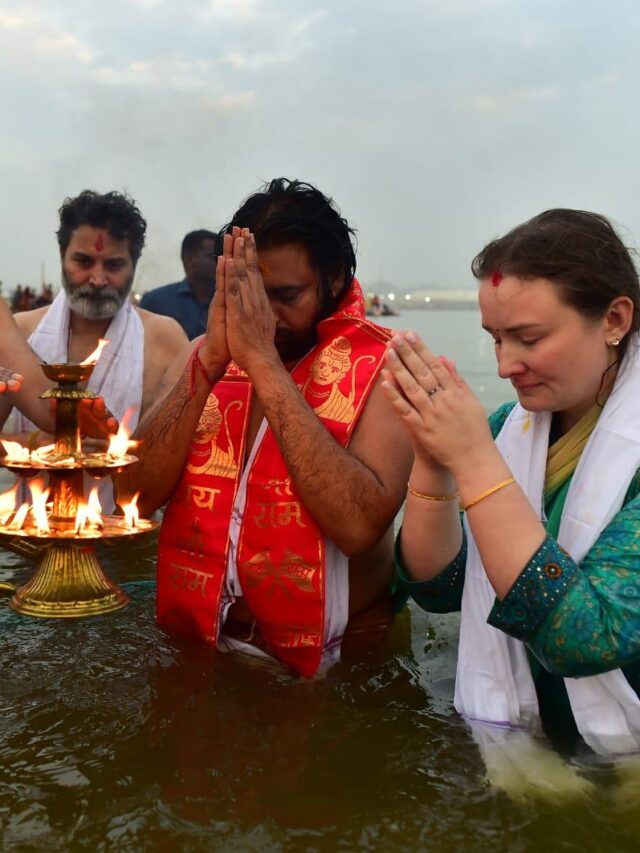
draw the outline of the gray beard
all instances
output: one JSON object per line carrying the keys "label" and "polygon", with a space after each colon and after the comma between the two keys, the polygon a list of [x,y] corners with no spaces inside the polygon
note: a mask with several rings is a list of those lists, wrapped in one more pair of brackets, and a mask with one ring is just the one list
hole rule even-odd
{"label": "gray beard", "polygon": [[63,269],[62,274],[62,283],[72,311],[87,320],[99,320],[112,319],[118,312],[128,298],[133,284],[133,275],[123,290],[107,286],[100,288],[96,288],[89,284],[78,287],[71,287]]}

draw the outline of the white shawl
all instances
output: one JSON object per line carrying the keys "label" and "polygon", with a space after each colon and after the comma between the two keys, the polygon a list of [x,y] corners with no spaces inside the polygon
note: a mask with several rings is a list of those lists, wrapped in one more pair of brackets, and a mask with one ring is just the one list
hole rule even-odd
{"label": "white shawl", "polygon": [[[534,730],[540,729],[537,698],[524,644],[487,624],[486,620],[495,600],[495,594],[486,576],[476,544],[465,518],[468,550],[462,605],[460,641],[455,696],[455,708],[472,722]],[[558,541],[578,564],[620,509],[631,480],[640,465],[640,352],[637,336],[634,336],[612,392],[582,454],[571,483],[563,511]],[[615,670],[597,676],[564,679],[578,729],[589,746],[598,754],[609,755],[640,751],[640,701],[621,671]],[[543,520],[543,491],[551,413],[529,413],[517,404],[505,422],[495,443],[538,514]]]}
{"label": "white shawl", "polygon": [[[128,428],[133,430],[138,422],[142,400],[144,357],[144,329],[138,312],[128,298],[109,324],[105,337],[110,342],[104,349],[88,383],[88,389],[104,398],[107,408],[120,421],[128,409],[132,410],[127,420]],[[70,317],[69,303],[65,292],[61,290],[45,315],[30,337],[29,344],[42,360],[49,363],[63,363],[67,361]],[[110,481],[104,481],[108,487],[101,488],[101,501],[105,512],[112,512],[114,507],[112,490]],[[16,412],[15,426],[16,432],[29,432],[37,427],[21,413]]]}

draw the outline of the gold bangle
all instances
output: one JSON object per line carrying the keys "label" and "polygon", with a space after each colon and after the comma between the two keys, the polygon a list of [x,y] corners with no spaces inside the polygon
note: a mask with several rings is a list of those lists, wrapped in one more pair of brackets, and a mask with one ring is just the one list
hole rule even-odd
{"label": "gold bangle", "polygon": [[439,502],[452,500],[458,497],[459,493],[458,491],[449,495],[431,495],[419,492],[415,490],[408,484],[407,489],[409,493],[420,499],[430,501],[435,501]]}
{"label": "gold bangle", "polygon": [[465,512],[486,498],[505,487],[516,482],[514,477],[511,476],[485,491],[462,508]]}

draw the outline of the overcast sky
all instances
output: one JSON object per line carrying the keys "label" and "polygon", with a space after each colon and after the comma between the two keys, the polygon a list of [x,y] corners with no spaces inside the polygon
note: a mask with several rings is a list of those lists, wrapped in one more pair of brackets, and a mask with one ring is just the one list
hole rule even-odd
{"label": "overcast sky", "polygon": [[457,287],[470,285],[469,261],[485,242],[535,213],[553,206],[581,207],[605,213],[625,227],[624,238],[634,246],[640,242],[639,170],[640,134],[640,4],[632,0],[361,0],[109,0],[0,0],[0,228],[3,236],[0,273],[5,293],[18,281],[38,285],[43,263],[47,278],[59,285],[59,265],[54,234],[61,200],[85,188],[126,190],[137,200],[148,222],[148,243],[138,268],[137,288],[142,290],[180,278],[179,245],[187,230],[218,227],[263,180],[282,175],[311,181],[333,197],[359,234],[359,277],[368,285],[385,279],[401,289],[430,285]]}

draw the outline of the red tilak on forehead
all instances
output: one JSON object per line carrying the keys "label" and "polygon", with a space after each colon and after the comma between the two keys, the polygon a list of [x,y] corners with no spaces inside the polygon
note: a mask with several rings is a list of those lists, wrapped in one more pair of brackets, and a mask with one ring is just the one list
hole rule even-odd
{"label": "red tilak on forehead", "polygon": [[495,270],[491,275],[490,281],[493,287],[498,287],[503,278],[503,274]]}
{"label": "red tilak on forehead", "polygon": [[104,248],[105,243],[104,241],[104,237],[103,233],[99,233],[97,236],[95,244],[95,250],[98,251],[102,251]]}

